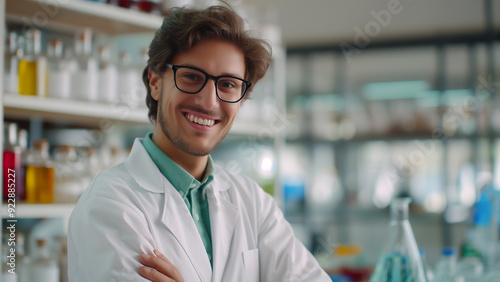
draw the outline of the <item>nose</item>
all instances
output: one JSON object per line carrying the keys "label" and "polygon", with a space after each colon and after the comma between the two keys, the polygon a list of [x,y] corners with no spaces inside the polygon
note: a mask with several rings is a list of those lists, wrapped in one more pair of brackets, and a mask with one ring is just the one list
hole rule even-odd
{"label": "nose", "polygon": [[219,99],[217,97],[215,82],[211,77],[206,83],[204,87],[200,91],[200,92],[195,95],[195,102],[202,106],[206,109],[212,109],[217,107],[219,103]]}

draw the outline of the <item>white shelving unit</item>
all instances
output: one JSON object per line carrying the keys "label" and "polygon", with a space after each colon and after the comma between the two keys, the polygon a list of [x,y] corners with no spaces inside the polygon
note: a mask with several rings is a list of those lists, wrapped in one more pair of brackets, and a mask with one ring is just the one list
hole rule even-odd
{"label": "white shelving unit", "polygon": [[73,0],[7,0],[3,6],[6,7],[6,17],[9,21],[33,25],[39,27],[72,31],[84,27],[90,27],[96,32],[110,35],[127,34],[142,32],[149,32],[154,31],[160,27],[162,23],[161,17],[109,5],[102,3]]}
{"label": "white shelving unit", "polygon": [[[108,36],[149,32],[153,32],[161,26],[162,17],[100,3],[71,0],[0,0],[0,14],[5,14],[1,18],[8,22],[68,33],[84,28],[90,27],[94,32]],[[78,126],[97,125],[104,120],[128,124],[149,124],[146,107],[134,108],[121,104],[111,104],[83,101],[68,100],[45,97],[27,96],[0,91],[1,102],[0,113],[3,117],[22,119],[36,117],[46,121],[61,122]],[[74,204],[22,204],[16,203],[16,218],[42,218],[59,217],[63,219],[66,226]],[[0,204],[0,215],[4,218],[8,216],[6,204]],[[0,39],[4,42],[5,36],[3,28],[0,33]],[[3,55],[0,62],[3,67]],[[3,83],[0,83],[0,89],[3,89]],[[0,49],[4,49],[3,42]]]}

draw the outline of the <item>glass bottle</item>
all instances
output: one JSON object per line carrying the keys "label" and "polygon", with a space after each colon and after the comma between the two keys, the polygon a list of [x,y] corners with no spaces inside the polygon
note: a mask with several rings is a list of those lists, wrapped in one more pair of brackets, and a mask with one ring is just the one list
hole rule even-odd
{"label": "glass bottle", "polygon": [[139,81],[142,76],[138,74],[136,70],[131,64],[131,55],[127,52],[123,52],[120,54],[119,63],[118,88],[119,101],[132,107],[136,106],[138,104],[136,94],[139,89]]}
{"label": "glass bottle", "polygon": [[26,177],[26,171],[29,152],[28,147],[28,131],[25,129],[21,129],[19,130],[18,131],[18,138],[17,142],[21,150],[21,167],[19,177],[19,181],[17,187],[18,193],[21,200],[24,201],[26,200],[26,191],[25,187]]}
{"label": "glass bottle", "polygon": [[102,102],[110,103],[114,103],[118,102],[118,94],[117,90],[118,84],[118,75],[116,66],[111,62],[110,58],[110,54],[108,46],[101,46],[99,49],[99,91],[98,100]]}
{"label": "glass bottle", "polygon": [[96,177],[99,172],[104,169],[103,164],[104,163],[99,160],[98,152],[96,147],[88,147],[85,151],[84,165],[85,169],[83,174],[82,181],[84,190],[90,185],[92,180]]}
{"label": "glass bottle", "polygon": [[17,130],[18,128],[16,123],[5,123],[4,125],[5,133],[3,157],[3,200],[6,202],[10,195],[14,195],[18,199],[21,191],[19,190],[23,187],[18,187],[21,174],[21,148],[17,144]]}
{"label": "glass bottle", "polygon": [[71,89],[70,93],[74,99],[81,100],[96,101],[98,94],[98,68],[96,59],[92,55],[92,29],[84,29],[77,35],[75,47],[75,59],[77,67],[77,70],[71,74]]}
{"label": "glass bottle", "polygon": [[408,217],[408,210],[411,200],[408,198],[395,198],[391,203],[391,213],[387,240],[370,279],[371,282],[411,282],[427,282],[422,263],[419,251]]}
{"label": "glass bottle", "polygon": [[16,256],[17,256],[16,260],[18,280],[18,282],[30,282],[29,277],[29,273],[30,261],[29,257],[26,252],[26,243],[25,237],[23,233],[18,233],[16,236]]}
{"label": "glass bottle", "polygon": [[68,282],[68,255],[67,242],[67,238],[68,237],[64,236],[60,239],[60,243],[58,255],[58,261],[60,268],[60,282]]}
{"label": "glass bottle", "polygon": [[41,139],[34,143],[34,152],[29,156],[26,174],[26,194],[28,203],[53,203],[54,193],[54,167],[49,155],[49,146],[46,139]]}
{"label": "glass bottle", "polygon": [[59,267],[56,260],[51,257],[49,249],[47,245],[47,240],[43,239],[39,239],[35,242],[37,243],[37,248],[32,262],[30,265],[30,275],[31,281],[46,282],[59,282],[59,277],[60,273]]}
{"label": "glass bottle", "polygon": [[440,258],[436,265],[435,272],[434,270],[435,276],[435,281],[454,281],[455,274],[456,270],[457,258],[457,252],[455,248],[443,248],[441,254]]}
{"label": "glass bottle", "polygon": [[423,248],[419,248],[419,250],[421,257],[422,263],[427,280],[430,282],[434,281],[434,272],[432,268],[428,265],[426,257],[426,250]]}
{"label": "glass bottle", "polygon": [[56,148],[54,155],[55,173],[54,202],[61,203],[76,203],[83,190],[83,184],[81,180],[84,172],[84,164],[79,160],[74,146],[68,145],[61,145]]}
{"label": "glass bottle", "polygon": [[58,39],[54,39],[50,41],[48,49],[48,95],[52,97],[61,98],[68,98],[70,93],[70,72],[65,59],[63,57],[63,44],[62,40]]}
{"label": "glass bottle", "polygon": [[30,29],[26,31],[25,40],[25,45],[26,43],[24,54],[22,58],[19,62],[18,73],[18,86],[19,94],[26,95],[37,95],[37,60],[36,56],[40,53],[40,31],[36,29]]}
{"label": "glass bottle", "polygon": [[4,77],[4,89],[9,92],[14,93],[18,93],[18,71],[19,59],[17,49],[18,51],[17,40],[17,34],[14,32],[10,32],[7,41],[5,54]]}

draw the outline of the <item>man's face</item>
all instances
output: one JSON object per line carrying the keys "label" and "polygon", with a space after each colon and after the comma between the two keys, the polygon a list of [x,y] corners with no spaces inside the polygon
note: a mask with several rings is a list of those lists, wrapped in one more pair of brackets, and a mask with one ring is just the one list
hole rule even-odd
{"label": "man's face", "polygon": [[[174,146],[178,149],[191,155],[203,156],[212,152],[223,139],[230,129],[242,102],[234,103],[227,103],[217,98],[214,80],[209,79],[203,89],[195,94],[187,94],[177,89],[174,82],[174,71],[168,68],[158,83],[157,88],[152,87],[152,97],[158,101],[158,114],[156,127],[160,129],[168,140],[162,140],[166,142],[165,146]],[[213,76],[229,75],[244,78],[245,72],[245,66],[244,55],[236,46],[231,43],[215,40],[205,40],[195,45],[191,50],[177,54],[169,64],[175,65],[190,66],[198,68]],[[156,83],[153,79],[152,84]]]}

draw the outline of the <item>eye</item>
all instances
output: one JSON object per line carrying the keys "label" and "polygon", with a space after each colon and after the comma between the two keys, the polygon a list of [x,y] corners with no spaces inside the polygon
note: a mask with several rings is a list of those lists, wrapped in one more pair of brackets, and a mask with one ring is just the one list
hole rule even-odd
{"label": "eye", "polygon": [[202,75],[199,74],[194,72],[185,72],[181,74],[183,79],[194,81],[192,82],[198,81],[202,81],[204,80],[202,76]]}
{"label": "eye", "polygon": [[235,88],[236,86],[236,84],[234,82],[226,80],[222,81],[219,82],[219,87],[226,88]]}

